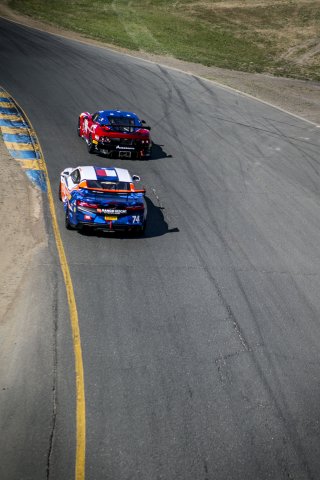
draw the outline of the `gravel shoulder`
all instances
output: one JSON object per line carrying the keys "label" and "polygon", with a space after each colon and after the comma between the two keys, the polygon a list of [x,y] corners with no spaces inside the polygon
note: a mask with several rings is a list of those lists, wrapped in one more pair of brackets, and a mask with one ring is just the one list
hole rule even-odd
{"label": "gravel shoulder", "polygon": [[13,12],[6,4],[0,2],[0,16],[28,26],[76,40],[117,51],[183,71],[193,75],[197,75],[234,89],[280,108],[314,123],[320,124],[320,83],[318,82],[299,80],[262,74],[254,74],[212,67],[208,67],[198,64],[178,60],[172,57],[148,54],[142,51],[136,52],[120,48],[87,38],[77,33],[62,29]]}
{"label": "gravel shoulder", "polygon": [[55,352],[56,291],[59,278],[49,250],[42,209],[42,194],[30,182],[17,161],[10,156],[0,135],[0,184],[1,192],[0,209],[2,220],[0,240],[0,412],[0,479],[22,478],[29,479],[46,478],[49,441],[52,430],[55,381],[54,350]]}
{"label": "gravel shoulder", "polygon": [[[0,328],[11,317],[17,297],[21,294],[23,281],[28,274],[28,268],[39,247],[45,246],[47,242],[43,217],[41,194],[30,182],[18,163],[9,154],[1,138],[0,140],[0,178],[1,194],[0,207],[1,217],[6,220],[2,223],[0,239]],[[11,179],[15,179],[14,186]]]}

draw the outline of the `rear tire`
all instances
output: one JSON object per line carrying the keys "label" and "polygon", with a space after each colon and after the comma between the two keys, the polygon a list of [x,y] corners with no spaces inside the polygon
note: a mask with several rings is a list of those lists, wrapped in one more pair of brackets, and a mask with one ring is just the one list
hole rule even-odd
{"label": "rear tire", "polygon": [[95,145],[92,142],[92,138],[90,134],[87,147],[88,148],[88,152],[91,154],[94,153],[95,149]]}
{"label": "rear tire", "polygon": [[141,237],[145,235],[146,226],[146,222],[142,227],[138,227],[134,230],[133,231],[133,235],[139,237]]}
{"label": "rear tire", "polygon": [[152,158],[152,147],[153,149],[152,141],[148,149],[145,153],[144,159],[147,160],[148,160]]}
{"label": "rear tire", "polygon": [[60,201],[62,201],[61,186],[61,181],[59,185],[58,197]]}
{"label": "rear tire", "polygon": [[67,208],[65,218],[65,226],[67,230],[73,230],[76,228],[70,223],[69,214],[69,208],[67,204]]}

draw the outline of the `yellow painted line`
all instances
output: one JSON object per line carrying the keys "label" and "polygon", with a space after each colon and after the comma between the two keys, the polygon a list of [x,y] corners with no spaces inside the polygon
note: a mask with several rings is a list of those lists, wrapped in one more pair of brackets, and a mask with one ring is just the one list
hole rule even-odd
{"label": "yellow painted line", "polygon": [[26,128],[22,127],[22,128],[11,127],[5,126],[0,127],[0,128],[3,134],[20,134],[24,135],[29,134],[29,130]]}
{"label": "yellow painted line", "polygon": [[15,107],[14,103],[10,102],[1,102],[0,100],[0,107],[11,108],[15,108]]}
{"label": "yellow painted line", "polygon": [[83,366],[81,342],[77,308],[71,276],[57,221],[54,204],[51,186],[48,175],[47,169],[45,164],[45,169],[49,203],[54,233],[62,271],[65,283],[69,307],[72,330],[74,352],[75,358],[76,386],[76,448],[75,471],[75,480],[84,480],[85,476],[85,453],[86,431],[85,400],[84,375]]}
{"label": "yellow painted line", "polygon": [[5,120],[17,121],[21,121],[21,117],[19,115],[13,114],[8,114],[0,113],[0,119]]}
{"label": "yellow painted line", "polygon": [[[41,151],[43,169],[45,173],[49,206],[52,219],[52,224],[60,263],[66,288],[70,316],[75,362],[76,388],[76,447],[75,470],[75,480],[85,480],[85,459],[86,437],[85,393],[84,380],[84,373],[80,332],[78,315],[73,285],[70,272],[59,228],[56,215],[51,185],[42,149],[40,143],[38,142],[40,153]],[[33,130],[31,123],[28,117],[21,107],[19,106],[31,128]]]}
{"label": "yellow painted line", "polygon": [[34,170],[43,170],[44,172],[43,163],[44,162],[39,162],[39,160],[21,159],[16,159],[20,164],[23,169]]}
{"label": "yellow painted line", "polygon": [[10,150],[21,151],[33,151],[34,149],[34,145],[31,143],[25,143],[11,142],[5,141],[5,143],[6,147]]}

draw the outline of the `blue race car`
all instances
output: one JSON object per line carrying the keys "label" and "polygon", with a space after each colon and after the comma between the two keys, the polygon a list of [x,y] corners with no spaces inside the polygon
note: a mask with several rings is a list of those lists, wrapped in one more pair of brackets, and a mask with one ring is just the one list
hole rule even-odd
{"label": "blue race car", "polygon": [[144,233],[146,225],[147,208],[144,196],[146,189],[136,189],[135,183],[140,181],[140,177],[136,175],[131,176],[128,170],[122,168],[89,166],[83,166],[74,168],[66,168],[61,172],[59,190],[59,199],[63,202],[65,213],[65,224],[67,229],[80,229],[84,227],[89,227],[106,231],[124,231],[140,233]]}

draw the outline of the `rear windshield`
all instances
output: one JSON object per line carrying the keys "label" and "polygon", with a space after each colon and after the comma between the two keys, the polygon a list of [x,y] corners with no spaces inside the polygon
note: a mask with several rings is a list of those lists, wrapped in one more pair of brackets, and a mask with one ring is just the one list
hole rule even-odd
{"label": "rear windshield", "polygon": [[109,190],[130,190],[130,183],[128,182],[114,182],[99,180],[87,180],[87,184],[88,188],[106,189]]}
{"label": "rear windshield", "polygon": [[98,119],[98,122],[102,125],[112,126],[113,131],[126,132],[132,132],[137,128],[141,128],[140,122],[136,122],[135,118],[123,116],[110,116],[100,115]]}

